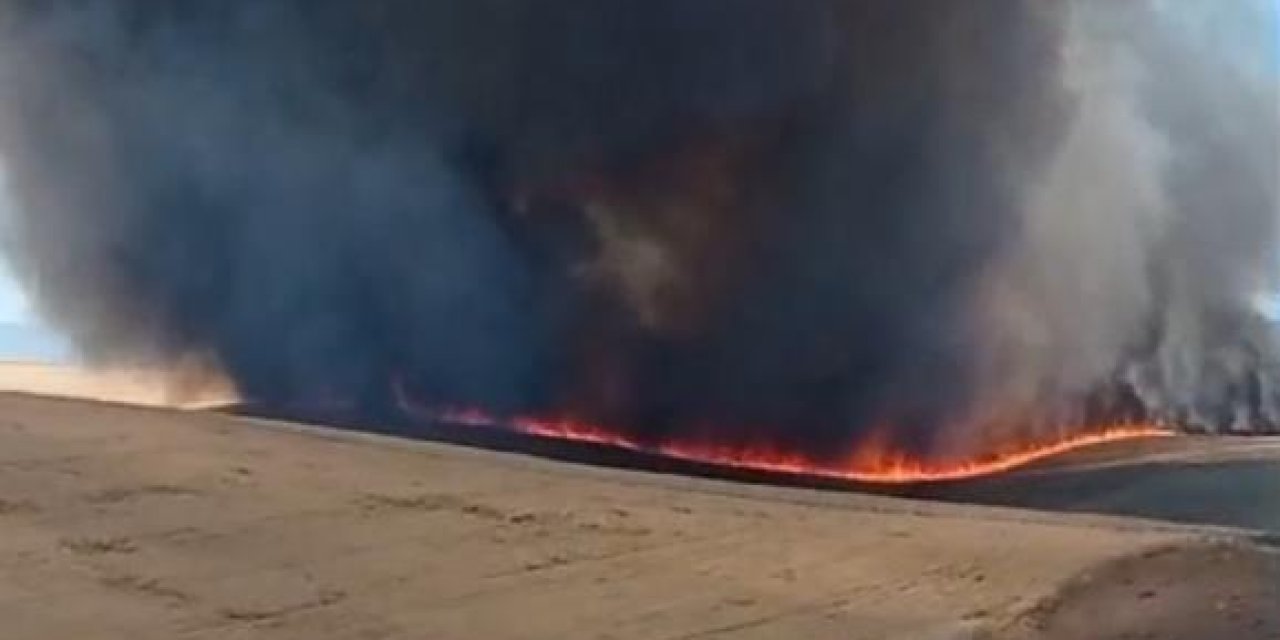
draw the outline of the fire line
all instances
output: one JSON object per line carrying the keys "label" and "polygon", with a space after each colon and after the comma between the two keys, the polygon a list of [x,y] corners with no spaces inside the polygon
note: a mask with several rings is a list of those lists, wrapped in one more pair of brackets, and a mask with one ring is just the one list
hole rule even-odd
{"label": "fire line", "polygon": [[815,462],[803,456],[774,450],[674,442],[654,446],[640,443],[603,427],[566,420],[547,420],[531,418],[500,419],[476,410],[437,413],[437,418],[450,423],[474,427],[511,430],[537,437],[598,445],[643,453],[657,454],[684,461],[730,468],[800,477],[820,478],[870,484],[918,484],[972,479],[1013,471],[1050,458],[1090,447],[1137,439],[1172,437],[1174,432],[1150,425],[1125,424],[1096,429],[1056,440],[1014,447],[998,453],[971,460],[950,462],[922,460],[902,453],[871,447],[855,452],[841,464]]}

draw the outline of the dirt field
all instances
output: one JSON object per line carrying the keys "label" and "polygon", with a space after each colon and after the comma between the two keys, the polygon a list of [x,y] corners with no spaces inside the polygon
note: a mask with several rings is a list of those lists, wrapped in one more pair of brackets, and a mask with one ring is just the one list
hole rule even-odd
{"label": "dirt field", "polygon": [[1153,638],[1280,638],[1277,557],[1233,538],[1139,521],[1074,517],[745,485],[588,468],[516,456],[316,430],[215,415],[0,395],[0,618],[6,640],[111,639],[610,639]]}

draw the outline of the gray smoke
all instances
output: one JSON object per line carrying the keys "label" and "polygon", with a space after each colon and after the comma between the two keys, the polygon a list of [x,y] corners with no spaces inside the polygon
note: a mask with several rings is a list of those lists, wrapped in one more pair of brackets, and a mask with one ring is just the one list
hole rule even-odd
{"label": "gray smoke", "polygon": [[872,436],[919,453],[982,447],[1009,435],[1126,419],[1159,419],[1194,428],[1262,430],[1280,424],[1275,333],[1256,310],[1257,295],[1277,288],[1279,125],[1275,55],[1234,48],[1240,41],[1276,51],[1276,19],[1263,0],[1207,4],[1192,0],[1107,1],[711,0],[172,1],[8,0],[0,10],[0,150],[20,212],[7,231],[10,257],[50,317],[93,359],[166,365],[198,359],[225,370],[248,400],[270,408],[339,407],[377,418],[395,414],[397,392],[439,407],[479,406],[501,414],[566,415],[615,426],[643,439],[694,438],[836,456]]}

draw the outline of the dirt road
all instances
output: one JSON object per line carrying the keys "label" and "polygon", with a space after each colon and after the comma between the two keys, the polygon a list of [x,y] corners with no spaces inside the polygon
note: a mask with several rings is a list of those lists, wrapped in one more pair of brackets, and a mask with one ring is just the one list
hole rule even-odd
{"label": "dirt road", "polygon": [[512,455],[338,433],[225,416],[0,395],[0,636],[7,640],[94,639],[500,640],[509,639],[794,639],[1109,638],[1280,638],[1280,573],[1275,555],[1237,539],[1143,521],[1081,517],[765,487],[588,468]]}

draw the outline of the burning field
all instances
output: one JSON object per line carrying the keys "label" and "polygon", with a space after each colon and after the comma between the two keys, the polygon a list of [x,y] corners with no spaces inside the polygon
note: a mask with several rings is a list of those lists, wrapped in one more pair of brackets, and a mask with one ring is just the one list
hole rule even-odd
{"label": "burning field", "polygon": [[365,640],[698,639],[1274,639],[1280,637],[1280,440],[1280,365],[1280,20],[1272,0],[219,0],[0,0],[0,234],[5,255],[44,317],[74,341],[86,364],[114,375],[0,365],[0,389],[205,410],[201,412],[0,395],[0,634],[7,638]]}
{"label": "burning field", "polygon": [[500,419],[476,410],[430,414],[413,405],[405,405],[408,416],[416,416],[433,423],[492,430],[511,430],[531,437],[607,447],[629,452],[648,453],[688,462],[777,475],[848,481],[863,484],[913,484],[974,479],[1019,469],[1037,462],[1085,448],[1130,440],[1174,436],[1174,431],[1138,424],[1086,429],[1070,429],[1056,440],[1010,444],[978,455],[953,458],[921,457],[874,440],[861,444],[844,459],[821,459],[789,451],[764,447],[722,445],[712,441],[680,440],[650,443],[626,437],[622,430],[571,421],[518,418]]}
{"label": "burning field", "polygon": [[735,467],[870,482],[901,483],[986,476],[1091,444],[1183,433],[1267,433],[1280,427],[1278,331],[1258,302],[1279,287],[1280,126],[1274,15],[1262,0],[1226,3],[991,0],[946,3],[893,0],[598,2],[251,0],[159,6],[145,1],[8,0],[0,12],[0,151],[16,212],[5,228],[10,258],[43,309],[96,364],[161,369],[196,360],[232,382],[246,403],[277,413],[310,412],[403,426],[404,434],[429,436],[440,422],[594,443]]}

